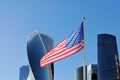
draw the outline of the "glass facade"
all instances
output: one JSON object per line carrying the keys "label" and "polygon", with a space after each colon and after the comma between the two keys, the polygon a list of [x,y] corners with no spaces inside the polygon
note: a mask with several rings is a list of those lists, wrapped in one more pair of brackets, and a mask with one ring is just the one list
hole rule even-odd
{"label": "glass facade", "polygon": [[19,80],[35,80],[32,72],[29,66],[30,65],[25,65],[21,67],[20,70],[19,76]]}
{"label": "glass facade", "polygon": [[92,64],[88,66],[87,67],[87,80],[98,80],[97,77],[97,73],[98,75],[97,70],[97,65],[96,64]]}
{"label": "glass facade", "polygon": [[29,74],[27,80],[35,80],[35,79],[31,70],[30,65],[29,68]]}
{"label": "glass facade", "polygon": [[118,56],[118,52],[117,48],[116,37],[112,35],[108,34],[99,34],[98,37],[98,44],[97,42],[98,46],[98,80],[117,80],[117,67],[116,60],[116,56]]}
{"label": "glass facade", "polygon": [[[76,69],[76,80],[83,80],[83,67],[80,67]],[[86,80],[87,80],[87,65],[86,67]]]}
{"label": "glass facade", "polygon": [[47,67],[43,68],[40,67],[40,60],[46,52],[52,48],[53,46],[53,39],[50,37],[44,34],[42,34],[38,32],[34,32],[28,36],[27,43],[27,51],[29,63],[34,76],[35,80],[53,80],[54,76],[54,66],[53,64]]}
{"label": "glass facade", "polygon": [[20,68],[19,79],[20,80],[27,80],[29,73],[29,66],[27,65],[28,66],[23,66]]}

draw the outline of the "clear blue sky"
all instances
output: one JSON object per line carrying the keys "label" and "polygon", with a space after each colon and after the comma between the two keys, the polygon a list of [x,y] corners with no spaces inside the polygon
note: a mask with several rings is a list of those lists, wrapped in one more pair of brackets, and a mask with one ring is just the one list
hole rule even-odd
{"label": "clear blue sky", "polygon": [[[87,17],[86,18],[86,28],[85,26],[86,32],[86,54],[87,60],[86,64],[88,65],[92,63],[94,64],[97,63],[97,34],[104,33],[112,34],[116,36],[119,49],[118,47],[119,52],[120,44],[120,0],[0,0],[0,65],[0,79],[3,80],[18,80],[19,78],[19,68],[23,65],[27,65],[28,63],[26,47],[26,41],[27,37],[31,32],[36,30],[49,35],[53,37],[54,39],[55,45],[62,41],[64,38],[68,37],[73,30],[78,27],[79,27],[83,16]],[[55,63],[55,80],[75,80],[75,69],[80,66],[82,66],[83,56],[83,51],[80,52],[68,58]]]}

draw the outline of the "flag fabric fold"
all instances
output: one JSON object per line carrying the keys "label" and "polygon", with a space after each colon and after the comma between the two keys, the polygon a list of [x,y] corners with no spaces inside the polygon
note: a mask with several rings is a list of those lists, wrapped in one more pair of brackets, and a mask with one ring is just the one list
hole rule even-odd
{"label": "flag fabric fold", "polygon": [[84,22],[82,22],[80,27],[73,32],[69,38],[65,39],[60,43],[48,52],[47,51],[46,55],[43,56],[40,62],[41,67],[44,67],[50,64],[63,59],[73,55],[74,54],[75,54],[80,51],[84,48],[84,30],[83,29],[84,25],[83,27]]}

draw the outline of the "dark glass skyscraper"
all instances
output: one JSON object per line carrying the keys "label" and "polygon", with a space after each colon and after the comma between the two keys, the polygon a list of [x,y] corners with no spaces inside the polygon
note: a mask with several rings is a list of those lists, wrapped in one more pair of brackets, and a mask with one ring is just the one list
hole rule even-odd
{"label": "dark glass skyscraper", "polygon": [[[78,67],[76,70],[76,80],[83,80],[83,65],[82,67]],[[86,80],[87,80],[87,65],[86,67]]]}
{"label": "dark glass skyscraper", "polygon": [[98,80],[117,80],[117,76],[118,78],[117,73],[118,75],[117,69],[116,58],[118,58],[118,52],[117,48],[116,37],[112,35],[108,34],[99,34],[98,37],[98,44],[97,42],[98,46]]}
{"label": "dark glass skyscraper", "polygon": [[29,66],[27,65],[26,67],[25,65],[21,67],[20,70],[19,76],[19,80],[27,80],[29,73]]}
{"label": "dark glass skyscraper", "polygon": [[19,80],[35,80],[33,74],[29,65],[25,65],[21,67],[20,67]]}
{"label": "dark glass skyscraper", "polygon": [[92,64],[88,66],[87,67],[87,80],[98,80],[97,77],[97,73],[98,75],[97,70],[97,64]]}
{"label": "dark glass skyscraper", "polygon": [[44,54],[48,51],[53,47],[53,39],[50,37],[44,34],[42,34],[38,32],[32,32],[34,33],[30,34],[27,40],[27,50],[29,63],[31,67],[35,80],[53,80],[54,76],[53,77],[54,73],[54,68],[53,64],[47,67],[43,68],[40,67],[40,61]]}

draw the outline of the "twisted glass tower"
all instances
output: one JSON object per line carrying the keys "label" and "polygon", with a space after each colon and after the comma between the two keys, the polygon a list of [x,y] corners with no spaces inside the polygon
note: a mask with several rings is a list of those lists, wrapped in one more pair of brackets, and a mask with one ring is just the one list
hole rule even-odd
{"label": "twisted glass tower", "polygon": [[43,68],[40,67],[40,61],[44,54],[48,51],[53,47],[53,39],[50,37],[44,34],[42,34],[39,32],[34,32],[28,36],[27,43],[27,51],[29,63],[34,76],[35,80],[53,80],[54,76],[53,77],[54,73],[54,68],[53,64],[47,67]]}
{"label": "twisted glass tower", "polygon": [[118,54],[117,45],[116,41],[116,37],[112,35],[108,34],[99,34],[98,37],[98,44],[97,42],[98,46],[98,80],[118,80],[118,75],[117,68],[118,64],[117,66]]}

